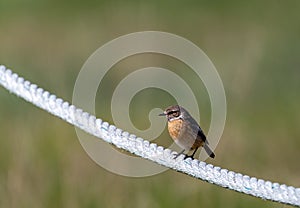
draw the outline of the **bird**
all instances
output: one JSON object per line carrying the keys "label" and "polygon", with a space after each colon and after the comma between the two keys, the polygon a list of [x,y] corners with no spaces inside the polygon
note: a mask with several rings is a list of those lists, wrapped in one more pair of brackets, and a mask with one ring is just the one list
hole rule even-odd
{"label": "bird", "polygon": [[169,134],[176,144],[183,149],[181,152],[174,156],[174,160],[175,159],[186,151],[193,151],[192,155],[185,155],[184,159],[189,158],[193,159],[195,154],[199,147],[203,147],[208,155],[212,158],[215,158],[215,153],[209,148],[209,143],[204,133],[201,128],[195,120],[186,109],[181,106],[177,105],[173,105],[166,108],[163,113],[159,114],[159,116],[166,116],[168,123],[168,130]]}

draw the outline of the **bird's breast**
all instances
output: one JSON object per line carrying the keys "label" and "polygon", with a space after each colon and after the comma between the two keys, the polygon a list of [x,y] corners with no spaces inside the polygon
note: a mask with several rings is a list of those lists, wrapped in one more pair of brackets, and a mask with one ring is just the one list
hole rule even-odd
{"label": "bird's breast", "polygon": [[172,138],[176,143],[178,145],[184,149],[187,150],[192,150],[198,147],[203,146],[204,142],[203,138],[199,137],[198,134],[197,134],[200,128],[197,123],[192,120],[188,120],[184,121],[181,119],[175,119],[177,120],[169,121],[168,124],[168,129],[169,133]]}
{"label": "bird's breast", "polygon": [[169,121],[168,124],[168,129],[169,133],[173,140],[174,140],[178,139],[181,132],[182,127],[183,125],[183,121],[180,119],[175,119],[177,120]]}

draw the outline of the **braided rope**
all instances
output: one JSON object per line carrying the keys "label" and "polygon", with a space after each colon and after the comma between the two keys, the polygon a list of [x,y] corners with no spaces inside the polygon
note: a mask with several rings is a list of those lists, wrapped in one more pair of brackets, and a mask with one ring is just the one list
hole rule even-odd
{"label": "braided rope", "polygon": [[185,160],[181,157],[175,160],[173,158],[174,156],[172,151],[156,144],[147,141],[126,132],[83,111],[55,96],[24,79],[2,65],[0,65],[0,83],[3,87],[27,101],[85,131],[114,145],[119,148],[126,150],[134,154],[152,161],[164,166],[186,174],[199,179],[233,190],[264,199],[278,202],[296,206],[300,206],[300,188],[296,188],[292,186],[266,181],[217,167],[195,159],[193,160],[189,158]]}

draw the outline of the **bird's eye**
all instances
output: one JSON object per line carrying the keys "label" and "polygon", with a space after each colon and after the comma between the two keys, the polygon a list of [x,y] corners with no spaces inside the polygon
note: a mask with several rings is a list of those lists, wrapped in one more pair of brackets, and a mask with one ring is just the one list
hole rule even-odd
{"label": "bird's eye", "polygon": [[174,117],[178,117],[179,115],[179,111],[174,111],[173,114]]}

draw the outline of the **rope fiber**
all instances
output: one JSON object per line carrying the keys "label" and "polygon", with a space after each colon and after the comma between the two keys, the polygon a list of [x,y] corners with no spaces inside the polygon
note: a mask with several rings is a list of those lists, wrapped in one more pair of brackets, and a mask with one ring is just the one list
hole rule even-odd
{"label": "rope fiber", "polygon": [[47,111],[52,114],[85,131],[90,134],[102,139],[107,142],[114,145],[119,148],[126,150],[136,155],[177,171],[222,187],[267,200],[273,201],[296,206],[300,206],[300,188],[297,188],[283,184],[275,183],[246,175],[217,167],[198,160],[189,158],[185,160],[179,156],[175,161],[173,151],[128,133],[88,113],[66,102],[61,99],[24,79],[2,65],[0,65],[0,84],[9,91],[42,109]]}

